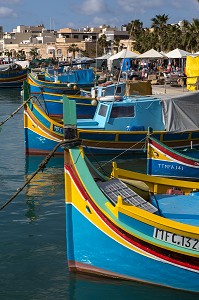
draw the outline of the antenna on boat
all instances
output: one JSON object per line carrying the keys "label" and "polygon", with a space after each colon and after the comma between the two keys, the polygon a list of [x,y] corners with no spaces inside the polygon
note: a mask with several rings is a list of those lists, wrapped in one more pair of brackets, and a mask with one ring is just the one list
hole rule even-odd
{"label": "antenna on boat", "polygon": [[97,81],[97,57],[98,53],[97,55],[98,51],[97,48],[98,44],[97,43],[98,43],[98,39],[96,38],[96,46],[95,44],[96,48],[95,50],[96,52],[95,67],[95,72],[94,85],[94,89],[96,89]]}
{"label": "antenna on boat", "polygon": [[125,58],[127,50],[127,47],[125,50],[125,54],[123,60],[121,60],[120,66],[120,70],[118,76],[116,85],[114,91],[114,102],[116,98],[116,93],[118,85],[119,85],[120,79],[120,78],[122,71],[123,62]]}
{"label": "antenna on boat", "polygon": [[[123,59],[121,60],[120,67],[119,76],[118,74],[117,82],[114,92],[114,100],[115,100],[117,88],[119,84],[120,78],[122,72],[122,68],[125,57],[126,59],[127,46],[125,49],[125,54]],[[133,28],[133,24],[132,23],[131,29],[129,35],[128,42],[130,42],[130,38],[132,33]],[[125,77],[126,84],[127,86],[127,81],[128,75],[126,71],[126,79]]]}

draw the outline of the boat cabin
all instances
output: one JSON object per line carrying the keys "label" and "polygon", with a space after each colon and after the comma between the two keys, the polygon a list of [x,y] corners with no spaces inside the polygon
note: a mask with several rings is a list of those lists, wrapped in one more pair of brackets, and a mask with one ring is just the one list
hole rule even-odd
{"label": "boat cabin", "polygon": [[156,130],[163,130],[165,129],[162,116],[162,111],[161,100],[157,98],[153,97],[141,96],[134,96],[132,97],[123,97],[122,101],[115,101],[99,102],[93,119],[85,119],[77,120],[77,128],[92,129],[114,130],[117,131],[147,131],[149,126]]}
{"label": "boat cabin", "polygon": [[125,96],[126,90],[126,83],[124,82],[120,82],[116,84],[105,83],[100,85],[98,85],[95,89],[94,86],[91,90],[91,95],[97,98],[98,100],[103,101],[112,101],[114,100],[113,96],[118,97],[116,98],[120,97]]}

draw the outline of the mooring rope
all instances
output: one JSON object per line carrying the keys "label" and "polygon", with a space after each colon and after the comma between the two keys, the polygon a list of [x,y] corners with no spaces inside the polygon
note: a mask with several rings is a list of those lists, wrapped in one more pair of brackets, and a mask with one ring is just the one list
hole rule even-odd
{"label": "mooring rope", "polygon": [[46,165],[54,154],[58,148],[59,147],[62,145],[67,143],[67,141],[62,141],[58,143],[53,149],[44,159],[39,165],[37,169],[29,178],[24,184],[22,187],[18,188],[16,193],[7,201],[0,207],[0,211],[4,209],[20,192],[25,188],[36,175],[40,170],[43,171],[45,169]]}
{"label": "mooring rope", "polygon": [[[105,165],[109,164],[120,157],[126,153],[130,150],[137,146],[140,143],[145,142],[145,144],[143,146],[143,152],[146,152],[146,140],[147,138],[145,137],[130,147],[126,149],[125,148],[122,152],[115,156],[111,159],[106,161],[102,164],[98,162],[99,166],[98,169],[103,169],[103,166],[107,166]],[[96,160],[92,152],[93,151],[89,149],[86,144],[85,145],[83,140],[82,145],[87,148],[87,150],[92,157]],[[99,143],[95,143],[98,145],[104,141],[100,141]]]}
{"label": "mooring rope", "polygon": [[18,113],[19,110],[23,107],[24,107],[25,104],[33,98],[35,98],[35,96],[33,96],[29,97],[25,102],[24,100],[23,104],[18,107],[17,110],[16,110],[7,117],[4,121],[0,122],[0,127],[5,123],[17,113]]}

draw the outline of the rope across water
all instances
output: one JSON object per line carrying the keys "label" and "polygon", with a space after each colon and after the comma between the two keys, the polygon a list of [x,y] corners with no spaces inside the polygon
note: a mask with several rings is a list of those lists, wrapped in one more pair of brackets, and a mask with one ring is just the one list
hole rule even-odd
{"label": "rope across water", "polygon": [[75,140],[68,141],[64,140],[57,144],[52,150],[44,159],[39,165],[37,169],[21,187],[17,189],[17,192],[8,200],[0,207],[0,211],[4,209],[12,200],[16,198],[16,197],[30,182],[36,175],[39,171],[43,171],[45,168],[47,164],[56,151],[60,146],[68,143],[75,142],[79,141],[79,139],[73,139]]}
{"label": "rope across water", "polygon": [[7,117],[4,121],[0,122],[0,127],[4,124],[17,113],[18,113],[21,108],[23,108],[26,103],[32,99],[36,97],[32,96],[31,97],[27,99],[27,100],[23,102],[24,103],[20,105],[17,109],[18,110],[16,110]]}

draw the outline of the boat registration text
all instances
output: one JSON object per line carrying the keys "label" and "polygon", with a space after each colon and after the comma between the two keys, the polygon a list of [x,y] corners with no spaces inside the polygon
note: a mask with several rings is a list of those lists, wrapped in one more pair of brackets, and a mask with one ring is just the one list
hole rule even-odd
{"label": "boat registration text", "polygon": [[199,252],[199,240],[182,236],[169,232],[156,228],[154,228],[154,230],[153,237],[157,239],[174,245],[192,250],[197,251]]}

